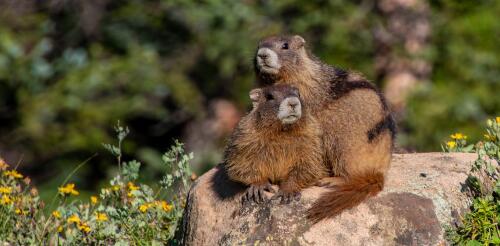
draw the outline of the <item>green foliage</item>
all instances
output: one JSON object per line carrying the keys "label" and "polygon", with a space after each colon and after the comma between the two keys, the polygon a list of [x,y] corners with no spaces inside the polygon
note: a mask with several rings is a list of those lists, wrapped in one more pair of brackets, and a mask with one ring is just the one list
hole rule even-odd
{"label": "green foliage", "polygon": [[[474,199],[471,207],[471,211],[465,214],[460,224],[457,228],[448,230],[448,236],[453,243],[459,245],[500,245],[500,137],[500,116],[495,119],[488,120],[486,129],[485,140],[475,145],[475,150],[478,155],[477,159],[472,166],[470,175],[467,180],[467,184],[470,192]],[[454,134],[455,137],[459,135]]]}
{"label": "green foliage", "polygon": [[499,204],[491,199],[481,198],[477,198],[473,200],[472,208],[472,212],[466,214],[462,221],[463,225],[458,228],[457,231],[452,233],[452,241],[457,244],[462,245],[496,245],[500,244],[500,204]]}
{"label": "green foliage", "polygon": [[[252,59],[257,41],[264,36],[277,33],[294,32],[306,36],[321,58],[331,63],[347,67],[353,67],[372,75],[371,61],[364,58],[370,55],[372,42],[369,28],[370,20],[362,17],[370,12],[351,1],[332,1],[327,3],[291,1],[277,2],[205,1],[142,1],[127,0],[109,2],[103,5],[83,1],[59,2],[53,5],[44,2],[34,5],[13,7],[0,3],[0,150],[16,157],[23,156],[22,168],[39,181],[54,186],[55,180],[39,180],[42,177],[64,176],[68,165],[96,153],[102,142],[110,142],[113,138],[107,127],[119,119],[140,135],[130,135],[129,143],[121,154],[143,162],[143,179],[155,179],[162,166],[161,150],[172,144],[171,139],[182,137],[184,127],[192,120],[206,115],[206,103],[215,98],[227,98],[236,102],[242,111],[248,104],[247,95],[254,82]],[[110,160],[99,158],[100,163],[93,162],[91,167],[83,167],[79,172],[82,188],[91,189],[104,177],[110,177],[115,169]],[[92,169],[100,169],[103,173],[94,173]],[[44,188],[41,195],[46,197],[47,193]],[[328,35],[318,36],[319,31]]]}
{"label": "green foliage", "polygon": [[409,101],[405,119],[402,128],[410,133],[406,136],[401,136],[402,144],[412,146],[421,151],[435,150],[437,145],[449,132],[457,130],[466,133],[478,141],[482,135],[480,130],[476,126],[489,117],[500,113],[500,98],[497,93],[500,89],[500,50],[497,44],[500,43],[500,23],[497,16],[500,11],[500,1],[493,1],[489,0],[475,1],[438,0],[431,1],[433,30],[432,43],[432,59],[433,71],[430,84],[422,85]]}
{"label": "green foliage", "polygon": [[164,165],[167,170],[161,182],[159,188],[155,189],[145,184],[136,185],[134,182],[139,176],[140,163],[134,160],[127,162],[122,161],[122,143],[130,130],[119,125],[115,128],[118,136],[118,145],[107,144],[103,145],[116,157],[119,167],[119,173],[109,182],[109,186],[101,189],[99,196],[91,196],[90,201],[69,198],[80,195],[74,183],[64,183],[58,190],[58,203],[49,216],[43,213],[43,203],[38,196],[36,189],[29,187],[29,179],[22,180],[22,175],[14,170],[8,170],[8,165],[0,159],[0,169],[2,173],[0,181],[0,242],[24,245],[38,244],[57,245],[78,245],[82,244],[91,245],[164,245],[175,242],[173,238],[181,218],[187,193],[191,180],[191,174],[189,162],[193,157],[192,153],[186,154],[181,143],[176,141],[169,151],[164,154]]}

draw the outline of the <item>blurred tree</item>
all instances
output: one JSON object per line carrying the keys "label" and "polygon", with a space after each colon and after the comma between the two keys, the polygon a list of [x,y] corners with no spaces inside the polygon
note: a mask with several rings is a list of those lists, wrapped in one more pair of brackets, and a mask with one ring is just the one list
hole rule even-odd
{"label": "blurred tree", "polygon": [[430,22],[430,10],[426,1],[412,0],[384,0],[376,2],[376,12],[380,14],[381,23],[375,27],[374,34],[376,46],[375,47],[375,67],[377,75],[377,80],[384,82],[384,91],[392,107],[399,119],[404,112],[407,98],[415,88],[419,82],[428,82],[431,70],[431,66],[428,55],[431,29]]}
{"label": "blurred tree", "polygon": [[443,0],[439,1],[431,1],[433,10],[432,19],[434,28],[432,40],[432,67],[431,84],[422,84],[408,103],[407,115],[401,128],[407,133],[400,137],[401,145],[410,146],[422,151],[436,150],[452,131],[458,130],[472,137],[471,142],[481,139],[483,135],[477,127],[478,124],[485,124],[485,120],[490,116],[500,115],[500,45],[500,23],[497,18],[500,11],[500,1],[487,0],[475,1],[464,1]]}

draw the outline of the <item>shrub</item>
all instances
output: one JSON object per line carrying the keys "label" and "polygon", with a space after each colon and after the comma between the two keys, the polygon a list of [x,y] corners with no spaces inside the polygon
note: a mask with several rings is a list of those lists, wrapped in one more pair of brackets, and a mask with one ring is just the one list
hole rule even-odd
{"label": "shrub", "polygon": [[[81,244],[104,245],[112,244],[119,245],[149,245],[175,243],[173,239],[183,211],[185,198],[191,182],[191,174],[189,162],[193,157],[192,153],[186,154],[181,143],[176,141],[169,151],[164,154],[162,160],[168,170],[155,188],[138,183],[140,163],[134,160],[126,162],[122,160],[121,145],[128,133],[128,129],[118,125],[116,129],[118,136],[118,145],[107,144],[103,146],[116,157],[119,169],[119,173],[109,182],[109,186],[101,189],[98,195],[91,196],[90,200],[84,201],[78,198],[79,193],[77,187],[74,183],[67,183],[69,176],[58,190],[58,194],[47,208],[50,212],[44,213],[44,202],[40,200],[36,188],[30,187],[30,180],[18,172],[0,159],[0,170],[2,174],[0,178],[0,242],[4,241],[18,245],[38,244],[49,245],[77,245]],[[85,163],[81,163],[74,172]]]}
{"label": "shrub", "polygon": [[[473,201],[470,212],[466,213],[461,220],[461,224],[454,229],[448,230],[448,236],[453,243],[459,245],[500,245],[500,145],[500,116],[487,121],[486,133],[484,135],[484,140],[477,143],[473,148],[478,155],[478,157],[472,166],[471,173],[466,181],[468,189],[473,199]],[[462,151],[467,149],[464,136],[454,134],[451,138],[455,137],[455,144],[449,144],[449,142],[443,147],[445,151]]]}

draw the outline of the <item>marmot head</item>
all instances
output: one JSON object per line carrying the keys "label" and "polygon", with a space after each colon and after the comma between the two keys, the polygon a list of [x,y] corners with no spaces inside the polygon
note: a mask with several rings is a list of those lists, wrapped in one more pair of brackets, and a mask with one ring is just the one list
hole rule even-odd
{"label": "marmot head", "polygon": [[308,56],[305,47],[305,41],[300,35],[295,35],[293,36],[273,36],[265,38],[259,42],[254,62],[256,75],[266,84],[271,84],[269,82],[274,82],[280,79],[286,79],[294,74],[303,70],[305,60]]}
{"label": "marmot head", "polygon": [[260,126],[269,127],[283,125],[293,125],[301,119],[303,112],[298,89],[288,85],[279,84],[262,88],[253,89],[249,94],[253,104],[253,110],[256,114],[257,122]]}

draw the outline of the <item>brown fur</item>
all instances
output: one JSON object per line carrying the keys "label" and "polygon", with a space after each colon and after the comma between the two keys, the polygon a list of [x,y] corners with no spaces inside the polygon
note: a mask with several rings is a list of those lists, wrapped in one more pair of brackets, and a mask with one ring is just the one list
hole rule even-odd
{"label": "brown fur", "polygon": [[[301,93],[304,104],[318,121],[323,132],[322,140],[325,163],[333,176],[342,178],[331,184],[332,190],[317,200],[309,212],[308,217],[314,221],[335,216],[345,209],[352,208],[368,197],[377,194],[383,187],[385,174],[389,168],[395,129],[395,125],[384,98],[377,88],[370,83],[359,74],[332,67],[325,64],[308,52],[304,46],[304,40],[298,36],[281,36],[266,38],[259,43],[259,48],[264,47],[271,49],[277,53],[282,66],[277,75],[262,74],[256,64],[256,72],[259,84],[287,84],[297,87]],[[281,48],[284,42],[289,44],[287,49]],[[311,151],[300,151],[307,154]]]}
{"label": "brown fur", "polygon": [[[277,119],[276,114],[279,104],[287,95],[288,86],[275,86],[264,89],[268,92],[271,91],[276,95],[275,102],[267,101],[264,97],[257,103],[249,114],[242,118],[232,135],[226,148],[224,156],[224,161],[230,178],[247,185],[257,185],[269,182],[278,184],[283,191],[290,193],[299,191],[303,188],[311,185],[322,177],[328,176],[328,170],[324,167],[322,157],[321,132],[318,122],[312,117],[306,108],[302,107],[302,117],[295,123],[291,125],[284,125]],[[310,154],[304,156],[304,152]]]}

